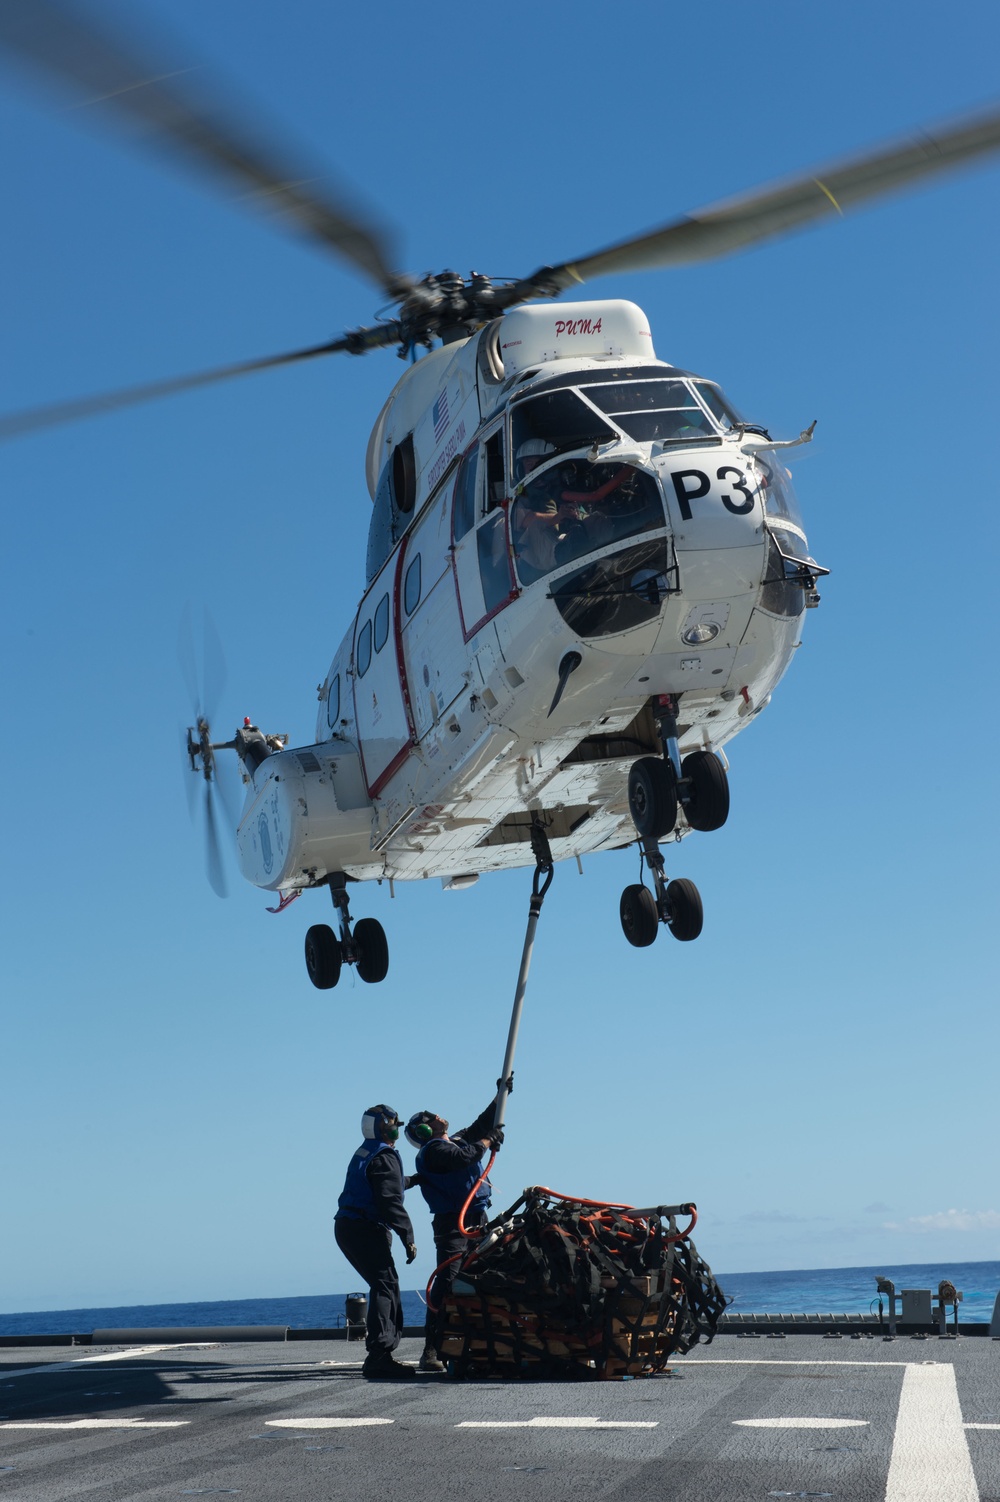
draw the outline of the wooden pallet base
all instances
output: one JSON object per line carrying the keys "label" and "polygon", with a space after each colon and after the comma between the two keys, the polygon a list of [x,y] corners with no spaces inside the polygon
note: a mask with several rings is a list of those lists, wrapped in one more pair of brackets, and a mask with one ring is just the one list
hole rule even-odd
{"label": "wooden pallet base", "polygon": [[453,1295],[442,1310],[441,1356],[464,1375],[532,1376],[551,1369],[591,1378],[617,1380],[663,1371],[673,1351],[677,1309],[670,1307],[661,1323],[661,1292],[654,1276],[633,1280],[627,1296],[609,1297],[601,1324],[582,1328],[567,1317],[564,1306],[551,1314],[493,1296]]}

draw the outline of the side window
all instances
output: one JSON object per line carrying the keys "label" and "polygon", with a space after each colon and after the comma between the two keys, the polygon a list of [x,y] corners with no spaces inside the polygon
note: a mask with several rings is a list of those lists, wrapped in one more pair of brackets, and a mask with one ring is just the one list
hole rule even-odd
{"label": "side window", "polygon": [[340,677],[337,673],[330,683],[328,693],[328,706],[327,713],[329,728],[334,729],[338,723],[340,712]]}
{"label": "side window", "polygon": [[416,474],[413,435],[409,434],[394,450],[392,458],[392,476],[393,496],[397,510],[405,516],[412,512],[416,496]]}
{"label": "side window", "polygon": [[358,677],[364,677],[370,665],[372,653],[372,630],[371,621],[367,620],[361,630],[357,638],[356,660]]}
{"label": "side window", "polygon": [[491,613],[509,597],[511,590],[511,575],[506,540],[505,518],[503,511],[494,513],[478,530],[477,543],[481,578],[486,612]]}
{"label": "side window", "polygon": [[380,601],[374,614],[374,648],[376,653],[381,651],[388,637],[389,623],[389,597],[386,593]]}
{"label": "side window", "polygon": [[407,616],[412,615],[420,601],[421,591],[421,558],[419,552],[407,568],[404,579],[404,608]]}
{"label": "side window", "polygon": [[502,436],[502,429],[488,438],[485,447],[487,511],[491,511],[505,498],[505,477]]}
{"label": "side window", "polygon": [[454,536],[456,541],[461,540],[473,527],[476,517],[476,486],[478,470],[478,448],[474,448],[464,459],[460,465],[455,485],[454,500]]}

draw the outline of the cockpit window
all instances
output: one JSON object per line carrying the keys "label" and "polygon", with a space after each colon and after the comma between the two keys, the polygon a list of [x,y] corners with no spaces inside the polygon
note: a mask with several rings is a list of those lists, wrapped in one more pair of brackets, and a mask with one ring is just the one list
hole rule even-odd
{"label": "cockpit window", "polygon": [[742,421],[735,410],[722,395],[718,388],[709,382],[699,381],[695,383],[695,390],[714,416],[724,428],[735,426]]}
{"label": "cockpit window", "polygon": [[[561,388],[516,404],[512,413],[512,445],[514,482],[518,483],[543,459],[589,445],[614,441],[617,435],[577,394]],[[533,466],[526,465],[527,458],[536,460]]]}
{"label": "cockpit window", "polygon": [[772,519],[789,521],[805,536],[800,508],[792,484],[790,472],[772,454],[765,457],[758,452],[755,462],[761,483],[765,514]]}
{"label": "cockpit window", "polygon": [[550,465],[521,486],[511,510],[511,532],[519,577],[526,585],[565,564],[623,539],[664,526],[664,516],[659,490],[653,477],[632,465],[612,462],[592,464],[585,458],[574,458]]}
{"label": "cockpit window", "polygon": [[604,385],[588,385],[586,394],[601,410],[609,415],[628,436],[640,442],[680,442],[702,438],[717,438],[717,429],[686,383],[679,380],[645,380]]}

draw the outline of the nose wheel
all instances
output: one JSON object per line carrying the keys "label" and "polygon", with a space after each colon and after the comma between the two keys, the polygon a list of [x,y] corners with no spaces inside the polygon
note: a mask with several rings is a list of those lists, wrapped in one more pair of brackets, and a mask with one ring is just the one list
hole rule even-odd
{"label": "nose wheel", "polygon": [[643,756],[629,770],[628,799],[630,813],[641,843],[643,858],[653,875],[654,893],[641,883],[626,887],[620,899],[620,920],[625,937],[634,947],[647,947],[655,941],[661,922],[668,927],[675,938],[685,943],[699,937],[703,926],[703,905],[696,885],[688,879],[666,880],[659,842],[673,832],[680,810],[691,830],[710,831],[722,828],[728,817],[731,802],[725,765],[709,750],[694,751],[681,760],[679,752],[676,695],[657,695],[652,704],[664,750],[663,757]]}
{"label": "nose wheel", "polygon": [[313,925],[307,932],[305,939],[305,961],[310,980],[319,989],[331,989],[337,985],[344,964],[354,965],[360,978],[370,985],[385,980],[389,966],[389,953],[387,939],[382,925],[375,918],[362,918],[352,928],[345,873],[333,873],[329,881],[332,899],[338,914],[340,933],[339,938],[328,924]]}
{"label": "nose wheel", "polygon": [[662,854],[656,841],[646,839],[642,841],[643,856],[654,878],[655,895],[642,883],[630,885],[623,891],[620,902],[620,920],[625,938],[635,947],[647,947],[655,941],[661,923],[667,926],[675,939],[686,942],[696,939],[701,933],[703,925],[703,907],[699,891],[691,880],[683,878],[666,881]]}

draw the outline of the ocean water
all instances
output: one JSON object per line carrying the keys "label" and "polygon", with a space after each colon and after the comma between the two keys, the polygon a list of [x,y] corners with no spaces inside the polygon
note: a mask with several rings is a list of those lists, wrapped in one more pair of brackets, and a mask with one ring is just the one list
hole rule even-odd
{"label": "ocean water", "polygon": [[[989,1321],[1000,1286],[1000,1261],[900,1265],[746,1273],[717,1274],[718,1282],[731,1301],[734,1313],[866,1313],[877,1308],[875,1277],[880,1274],[891,1278],[897,1288],[936,1288],[942,1277],[951,1280],[965,1295],[959,1314],[962,1321]],[[286,1325],[293,1328],[336,1328],[343,1324],[345,1292],[314,1296],[22,1312],[0,1315],[0,1334],[87,1333],[99,1328],[208,1326],[213,1325]],[[404,1317],[408,1326],[424,1323],[424,1302],[418,1290],[403,1292]]]}
{"label": "ocean water", "polygon": [[959,1307],[959,1321],[990,1321],[1000,1287],[1000,1261],[872,1265],[864,1267],[749,1273],[716,1274],[719,1284],[731,1301],[733,1313],[877,1313],[876,1276],[881,1275],[892,1279],[898,1293],[902,1288],[936,1290],[941,1279],[949,1279],[965,1296]]}

